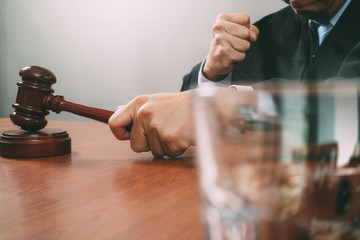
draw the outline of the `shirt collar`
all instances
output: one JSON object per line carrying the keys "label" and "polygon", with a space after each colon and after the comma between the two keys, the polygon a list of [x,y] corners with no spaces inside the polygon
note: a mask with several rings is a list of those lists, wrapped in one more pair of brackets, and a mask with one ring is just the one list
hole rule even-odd
{"label": "shirt collar", "polygon": [[347,7],[351,1],[352,0],[346,0],[346,1],[340,9],[333,17],[330,21],[329,21],[332,26],[336,26],[335,25],[338,21],[341,16],[344,12]]}
{"label": "shirt collar", "polygon": [[[342,7],[339,10],[333,17],[329,22],[331,26],[335,26],[336,22],[337,23],[341,16],[344,12],[348,5],[350,4],[351,0],[346,0]],[[319,25],[323,25],[313,20],[309,19],[309,25],[311,21],[312,21],[318,24]]]}

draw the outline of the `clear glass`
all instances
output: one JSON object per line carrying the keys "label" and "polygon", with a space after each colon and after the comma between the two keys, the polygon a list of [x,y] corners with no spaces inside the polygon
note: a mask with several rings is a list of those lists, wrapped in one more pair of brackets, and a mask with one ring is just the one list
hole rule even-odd
{"label": "clear glass", "polygon": [[359,128],[358,124],[359,108],[358,87],[349,82],[331,81],[313,87],[281,82],[260,83],[253,91],[230,91],[226,89],[209,87],[198,89],[193,97],[193,106],[195,127],[198,150],[197,162],[203,202],[203,214],[208,239],[267,240],[330,240],[337,239],[360,240],[360,162],[358,142]]}

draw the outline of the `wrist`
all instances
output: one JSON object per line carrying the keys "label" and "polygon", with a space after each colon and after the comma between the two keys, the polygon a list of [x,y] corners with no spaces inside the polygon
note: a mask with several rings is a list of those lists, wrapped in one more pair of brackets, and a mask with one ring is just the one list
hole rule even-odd
{"label": "wrist", "polygon": [[201,70],[204,77],[209,80],[214,82],[218,82],[225,79],[226,77],[231,71],[230,71],[226,73],[220,74],[217,72],[212,71],[209,67],[205,64],[203,69]]}

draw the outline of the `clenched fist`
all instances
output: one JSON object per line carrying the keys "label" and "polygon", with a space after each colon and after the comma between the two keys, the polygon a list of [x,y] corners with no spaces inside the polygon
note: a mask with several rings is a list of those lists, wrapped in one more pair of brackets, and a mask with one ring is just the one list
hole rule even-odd
{"label": "clenched fist", "polygon": [[[193,135],[191,115],[191,91],[176,93],[167,93],[147,95],[138,96],[126,105],[118,107],[117,111],[113,114],[108,123],[115,137],[121,140],[130,140],[131,148],[136,152],[151,151],[155,157],[161,157],[165,155],[175,157],[180,155],[190,146],[194,144],[193,139]],[[131,130],[129,132],[129,126],[131,126]]]}
{"label": "clenched fist", "polygon": [[216,81],[221,80],[223,76],[229,74],[233,69],[234,62],[240,62],[245,58],[246,52],[250,47],[251,43],[256,41],[259,34],[259,29],[255,26],[250,24],[250,19],[248,15],[240,13],[239,14],[227,13],[225,14],[219,14],[213,27],[213,36],[210,49],[203,70],[204,75],[210,80]]}

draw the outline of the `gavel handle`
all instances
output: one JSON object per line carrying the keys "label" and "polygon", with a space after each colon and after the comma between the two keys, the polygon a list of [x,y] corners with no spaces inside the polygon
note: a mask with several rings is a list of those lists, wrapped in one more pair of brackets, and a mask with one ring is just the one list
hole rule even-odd
{"label": "gavel handle", "polygon": [[43,103],[45,107],[47,110],[51,110],[57,113],[60,113],[61,111],[65,111],[69,112],[85,117],[102,122],[107,123],[109,119],[114,112],[112,111],[97,108],[89,107],[87,106],[74,103],[64,100],[64,97],[59,95],[55,96],[51,95],[49,95],[44,98]]}
{"label": "gavel handle", "polygon": [[109,119],[114,112],[112,111],[97,108],[91,107],[86,106],[70,102],[63,100],[60,106],[59,106],[61,110],[69,112],[85,117],[102,122],[107,123]]}

